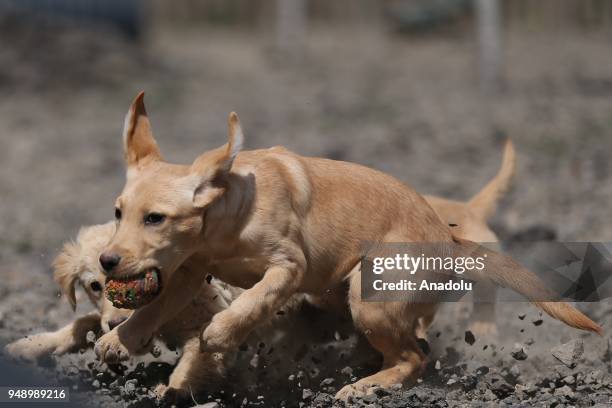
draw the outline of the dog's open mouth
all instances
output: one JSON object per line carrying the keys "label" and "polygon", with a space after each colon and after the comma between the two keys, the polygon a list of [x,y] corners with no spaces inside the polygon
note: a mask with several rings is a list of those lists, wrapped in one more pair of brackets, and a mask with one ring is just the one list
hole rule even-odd
{"label": "dog's open mouth", "polygon": [[161,287],[161,275],[159,269],[155,268],[151,268],[138,275],[122,278],[107,278],[105,286],[105,295],[113,304],[116,308],[133,309],[137,309],[149,303],[159,294]]}

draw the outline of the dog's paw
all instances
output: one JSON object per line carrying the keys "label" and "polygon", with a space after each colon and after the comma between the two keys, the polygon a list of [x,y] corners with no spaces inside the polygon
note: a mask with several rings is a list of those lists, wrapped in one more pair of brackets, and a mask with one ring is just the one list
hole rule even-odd
{"label": "dog's paw", "polygon": [[349,384],[340,389],[335,396],[335,399],[349,403],[354,401],[355,397],[365,397],[363,396],[374,394],[377,389],[380,389],[380,386],[372,383],[366,379],[363,379],[352,384]]}
{"label": "dog's paw", "polygon": [[348,384],[338,391],[335,396],[335,399],[342,401],[346,403],[350,403],[354,401],[354,398],[358,397],[362,397],[366,395],[367,389],[356,384]]}
{"label": "dog's paw", "polygon": [[170,406],[178,404],[182,400],[186,399],[189,395],[188,391],[186,390],[176,388],[160,383],[155,387],[154,392],[159,403],[163,406]]}
{"label": "dog's paw", "polygon": [[100,361],[111,364],[115,364],[129,358],[130,354],[127,347],[121,343],[116,329],[114,329],[99,338],[95,344],[94,351]]}
{"label": "dog's paw", "polygon": [[218,352],[229,351],[237,349],[244,339],[238,323],[229,310],[226,310],[215,315],[211,322],[201,334],[200,339],[200,352]]}

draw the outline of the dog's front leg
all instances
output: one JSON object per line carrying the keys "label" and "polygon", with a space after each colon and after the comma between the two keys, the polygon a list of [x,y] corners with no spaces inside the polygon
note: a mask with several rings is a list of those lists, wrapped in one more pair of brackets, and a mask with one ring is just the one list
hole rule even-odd
{"label": "dog's front leg", "polygon": [[124,322],[100,338],[96,344],[95,351],[99,359],[108,363],[114,363],[129,358],[129,354],[137,354],[145,352],[151,343],[152,338],[159,328],[168,322],[187,306],[198,294],[206,273],[201,268],[191,268],[187,266],[182,266],[173,274],[165,288],[157,298],[147,305],[137,310]]}
{"label": "dog's front leg", "polygon": [[304,269],[296,264],[290,264],[281,266],[274,266],[268,269],[262,279],[251,288],[243,292],[237,299],[233,301],[229,308],[216,314],[210,323],[202,333],[200,339],[200,350],[210,352],[229,351],[235,349],[246,340],[247,336],[254,327],[270,318],[300,288]]}
{"label": "dog's front leg", "polygon": [[5,348],[5,352],[9,355],[15,358],[33,361],[49,355],[61,355],[87,345],[87,332],[92,331],[97,332],[100,328],[100,317],[98,313],[91,313],[77,319],[73,322],[53,332],[47,332],[31,335],[9,344]]}

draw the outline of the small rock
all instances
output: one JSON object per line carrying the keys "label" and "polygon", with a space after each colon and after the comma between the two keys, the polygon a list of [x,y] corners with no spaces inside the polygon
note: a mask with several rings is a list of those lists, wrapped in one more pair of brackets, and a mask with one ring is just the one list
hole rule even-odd
{"label": "small rock", "polygon": [[364,403],[368,404],[377,402],[378,398],[379,397],[375,394],[368,394],[370,395],[365,395],[362,399]]}
{"label": "small rock", "polygon": [[436,370],[440,370],[441,368],[441,364],[439,360],[436,360],[435,365],[436,366],[434,366]]}
{"label": "small rock", "polygon": [[348,367],[344,367],[340,372],[342,374],[350,377],[351,376],[353,375],[353,369],[351,367],[347,366]]}
{"label": "small rock", "polygon": [[92,383],[92,386],[95,388],[100,388],[100,381],[96,379],[96,381],[95,379]]}
{"label": "small rock", "polygon": [[490,369],[486,366],[482,366],[477,369],[476,370],[476,374],[480,376],[484,375],[488,373],[489,373]]}
{"label": "small rock", "polygon": [[255,353],[249,363],[250,366],[254,368],[257,368],[259,365],[259,354]]}
{"label": "small rock", "polygon": [[487,389],[484,393],[483,398],[486,401],[493,401],[498,399],[497,397],[491,390]]}
{"label": "small rock", "polygon": [[521,361],[526,360],[528,356],[527,355],[521,347],[519,350],[511,352],[511,356],[515,359]]}
{"label": "small rock", "polygon": [[467,344],[472,345],[474,344],[476,340],[475,337],[472,332],[468,330],[468,331],[465,332],[465,336],[464,339]]}
{"label": "small rock", "polygon": [[558,388],[554,391],[554,395],[556,396],[560,396],[565,397],[569,399],[573,399],[575,394],[569,386],[565,385],[565,386]]}
{"label": "small rock", "polygon": [[310,391],[312,390],[305,388],[307,389],[303,389],[302,398],[303,400],[307,400],[311,399],[314,395],[313,391]]}
{"label": "small rock", "polygon": [[565,377],[562,380],[564,383],[570,385],[575,383],[575,380],[574,376],[570,375]]}
{"label": "small rock", "polygon": [[393,392],[399,392],[403,387],[404,386],[400,383],[395,383],[397,384],[393,384],[388,388]]}
{"label": "small rock", "polygon": [[294,381],[296,377],[294,374],[290,374],[292,375],[289,375],[288,380],[290,381]]}
{"label": "small rock", "polygon": [[94,332],[92,331],[88,331],[86,334],[86,340],[88,344],[95,344],[96,340],[96,336]]}
{"label": "small rock", "polygon": [[320,382],[320,387],[324,387],[329,386],[333,384],[335,380],[332,378],[326,378]]}
{"label": "small rock", "polygon": [[158,358],[160,357],[162,353],[161,348],[157,345],[153,345],[155,346],[151,349],[150,353],[154,358]]}
{"label": "small rock", "polygon": [[137,388],[138,380],[136,379],[131,379],[126,381],[124,385],[123,390],[125,394],[131,396],[135,394]]}
{"label": "small rock", "polygon": [[576,339],[553,348],[551,351],[552,355],[565,365],[570,368],[574,368],[578,359],[583,355],[584,351],[584,344],[582,340]]}

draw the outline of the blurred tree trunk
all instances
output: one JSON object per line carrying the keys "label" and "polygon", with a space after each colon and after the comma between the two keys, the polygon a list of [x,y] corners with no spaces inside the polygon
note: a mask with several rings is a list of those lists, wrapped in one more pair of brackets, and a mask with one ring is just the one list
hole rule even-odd
{"label": "blurred tree trunk", "polygon": [[299,54],[304,43],[304,39],[306,28],[306,0],[276,0],[276,45],[281,52],[294,55],[294,56]]}
{"label": "blurred tree trunk", "polygon": [[502,52],[500,18],[500,9],[499,0],[475,0],[477,19],[477,31],[479,51],[480,86],[485,93],[492,94],[499,92],[501,87]]}

